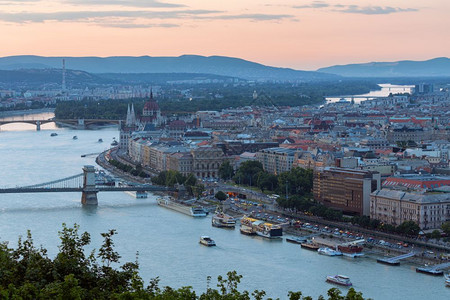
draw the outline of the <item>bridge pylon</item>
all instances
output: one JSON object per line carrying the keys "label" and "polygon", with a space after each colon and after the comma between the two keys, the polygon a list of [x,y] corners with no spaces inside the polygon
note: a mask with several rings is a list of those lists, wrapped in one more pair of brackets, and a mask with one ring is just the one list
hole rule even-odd
{"label": "bridge pylon", "polygon": [[39,131],[41,130],[41,122],[38,120],[36,123],[36,130]]}
{"label": "bridge pylon", "polygon": [[83,168],[84,175],[83,186],[81,202],[84,205],[98,205],[98,201],[97,197],[98,189],[96,188],[95,181],[95,167],[91,165],[85,165]]}

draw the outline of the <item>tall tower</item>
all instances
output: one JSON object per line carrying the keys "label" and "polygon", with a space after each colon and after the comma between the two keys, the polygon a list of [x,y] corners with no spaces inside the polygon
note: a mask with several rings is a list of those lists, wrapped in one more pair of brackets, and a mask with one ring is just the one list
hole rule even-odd
{"label": "tall tower", "polygon": [[63,59],[62,62],[62,91],[63,93],[66,92],[66,74],[65,63],[65,59]]}

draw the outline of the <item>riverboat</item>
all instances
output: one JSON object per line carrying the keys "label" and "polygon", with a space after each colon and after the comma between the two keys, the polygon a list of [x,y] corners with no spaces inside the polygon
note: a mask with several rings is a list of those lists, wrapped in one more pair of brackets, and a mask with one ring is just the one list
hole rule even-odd
{"label": "riverboat", "polygon": [[344,286],[352,286],[352,284],[349,278],[349,277],[342,275],[336,275],[334,276],[327,276],[326,280],[327,282],[336,284]]}
{"label": "riverboat", "polygon": [[216,246],[216,244],[214,240],[213,240],[208,236],[201,236],[200,239],[200,244],[210,247],[211,246]]}
{"label": "riverboat", "polygon": [[445,283],[446,287],[450,287],[450,273],[446,275],[445,276]]}
{"label": "riverboat", "polygon": [[236,224],[236,219],[229,215],[224,213],[218,206],[212,218],[212,226],[217,227],[230,228],[234,228]]}
{"label": "riverboat", "polygon": [[240,231],[242,234],[249,235],[255,235],[256,233],[256,231],[253,226],[253,222],[257,221],[258,220],[245,216],[241,219],[240,224]]}
{"label": "riverboat", "polygon": [[119,143],[114,139],[112,143],[111,142],[111,146],[118,146]]}
{"label": "riverboat", "polygon": [[281,238],[283,233],[282,228],[281,226],[273,224],[258,220],[252,224],[255,229],[257,235],[267,238]]}
{"label": "riverboat", "polygon": [[143,199],[148,198],[148,194],[144,191],[125,191],[125,193],[138,199]]}
{"label": "riverboat", "polygon": [[327,247],[322,247],[318,249],[317,252],[322,255],[333,256],[342,256],[343,254],[342,252],[335,250],[332,249]]}
{"label": "riverboat", "polygon": [[310,241],[308,241],[304,243],[301,243],[301,248],[308,250],[314,251],[318,251],[318,250],[320,247],[316,244]]}
{"label": "riverboat", "polygon": [[363,249],[364,248],[360,246],[355,244],[350,244],[352,245],[338,245],[336,249],[343,253],[342,254],[346,256],[356,258],[354,257],[359,257],[364,256]]}
{"label": "riverboat", "polygon": [[433,269],[429,267],[417,267],[415,272],[422,273],[435,276],[441,276],[445,273],[441,270],[437,269]]}
{"label": "riverboat", "polygon": [[191,216],[196,217],[206,217],[208,213],[203,207],[199,206],[193,206],[191,207],[190,208],[190,212]]}
{"label": "riverboat", "polygon": [[293,237],[286,237],[286,241],[291,243],[300,244],[304,243],[306,240],[305,238]]}

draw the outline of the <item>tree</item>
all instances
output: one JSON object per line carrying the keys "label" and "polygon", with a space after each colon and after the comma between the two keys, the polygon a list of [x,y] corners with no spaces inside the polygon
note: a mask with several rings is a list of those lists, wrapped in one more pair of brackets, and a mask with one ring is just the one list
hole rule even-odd
{"label": "tree", "polygon": [[215,198],[219,200],[219,201],[223,201],[227,199],[227,196],[223,191],[219,191],[215,194]]}
{"label": "tree", "polygon": [[396,228],[397,231],[406,235],[415,236],[420,232],[420,228],[417,223],[414,223],[416,222],[409,220],[411,221],[405,221]]}
{"label": "tree", "polygon": [[230,163],[229,161],[224,161],[226,162],[222,163],[220,167],[218,172],[221,179],[227,180],[231,179],[234,175],[234,171],[233,167]]}
{"label": "tree", "polygon": [[436,229],[432,231],[431,234],[431,238],[434,239],[439,239],[441,238],[441,234],[439,230]]}
{"label": "tree", "polygon": [[247,161],[242,163],[233,178],[236,184],[237,183],[242,184],[240,183],[251,185],[256,185],[257,181],[257,176],[259,173],[264,171],[263,168],[262,164],[258,161]]}
{"label": "tree", "polygon": [[450,221],[448,221],[446,222],[441,225],[441,229],[449,236],[450,236]]}

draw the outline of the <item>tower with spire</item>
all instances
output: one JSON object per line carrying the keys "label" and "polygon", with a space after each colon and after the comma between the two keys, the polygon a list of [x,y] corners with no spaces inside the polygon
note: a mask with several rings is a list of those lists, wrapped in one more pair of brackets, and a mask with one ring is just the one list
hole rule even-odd
{"label": "tower with spire", "polygon": [[127,110],[127,114],[125,122],[125,124],[121,122],[120,131],[120,136],[119,149],[127,151],[128,149],[128,143],[130,139],[133,132],[137,130],[138,126],[137,125],[136,118],[134,110],[134,106],[135,105],[131,104],[131,108],[128,104]]}

